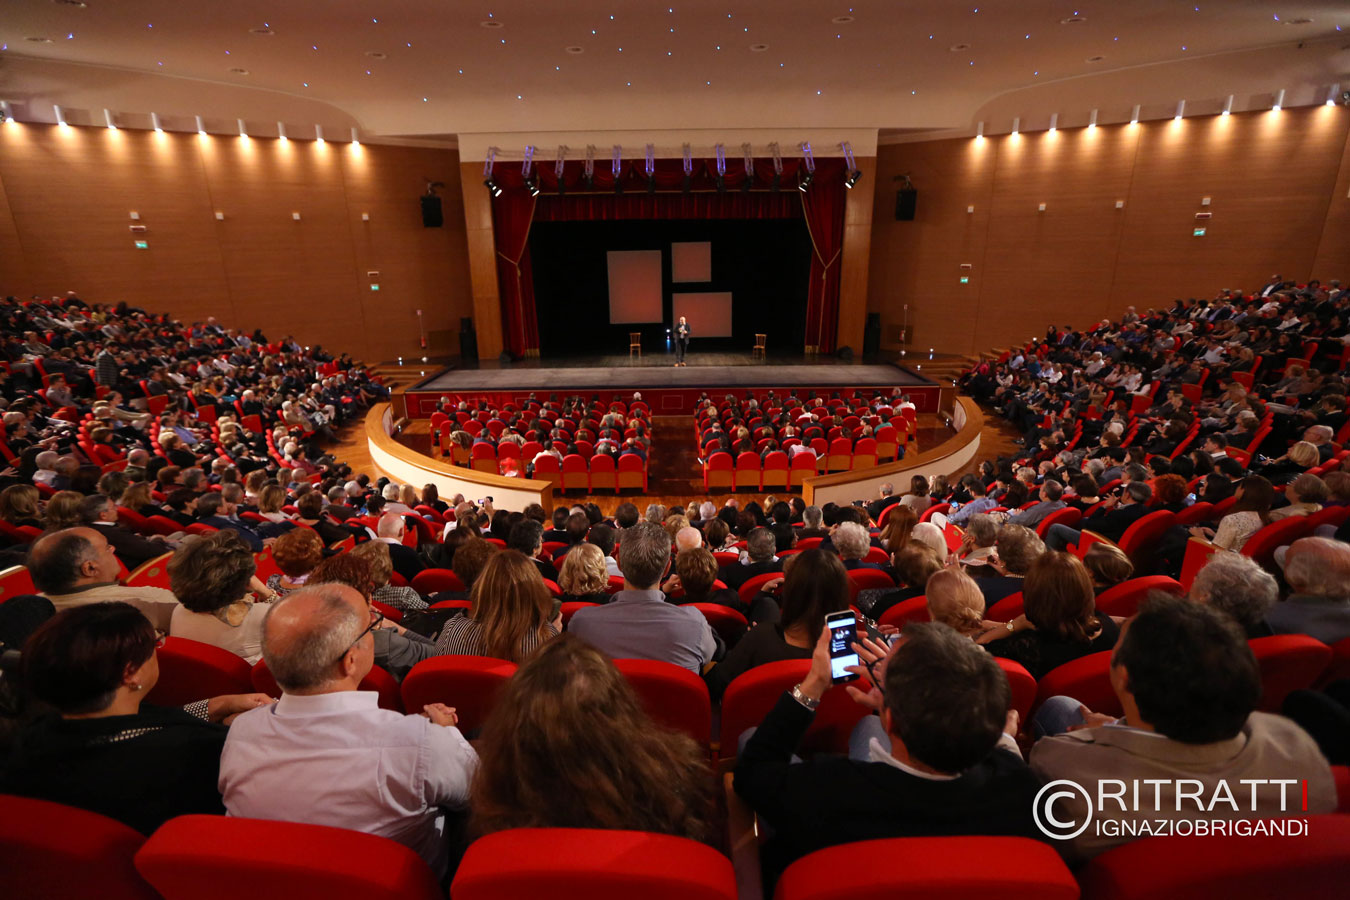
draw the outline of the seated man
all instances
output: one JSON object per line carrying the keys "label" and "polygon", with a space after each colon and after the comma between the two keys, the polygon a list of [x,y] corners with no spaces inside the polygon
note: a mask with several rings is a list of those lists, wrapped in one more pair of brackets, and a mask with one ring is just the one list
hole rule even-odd
{"label": "seated man", "polygon": [[534,564],[542,578],[556,583],[558,579],[558,569],[551,563],[539,558],[542,548],[542,539],[543,529],[540,523],[530,519],[523,519],[511,527],[507,541],[507,548],[517,550],[526,556]]}
{"label": "seated man", "polygon": [[[993,658],[950,627],[935,623],[909,624],[888,657],[874,667],[881,686],[865,694],[850,686],[853,698],[880,712],[880,719],[869,716],[855,734],[861,750],[849,759],[831,757],[803,763],[792,761],[798,744],[810,725],[822,696],[831,686],[828,627],[820,634],[807,678],[780,699],[742,749],[734,775],[734,789],[775,832],[763,849],[766,873],[773,877],[794,859],[827,846],[868,839],[949,835],[1007,835],[1041,837],[1033,821],[1032,805],[1040,784],[1022,759],[1012,735],[1018,728],[1007,680]],[[885,647],[869,642],[860,649],[878,657]]]}
{"label": "seated man", "polygon": [[1292,592],[1283,602],[1275,604],[1266,614],[1265,620],[1275,634],[1306,634],[1330,645],[1350,636],[1350,545],[1329,538],[1309,537],[1295,541],[1286,553],[1284,574]]}
{"label": "seated man", "polygon": [[77,606],[108,601],[122,601],[138,608],[151,622],[157,631],[167,634],[174,609],[180,604],[168,589],[148,586],[128,587],[118,583],[121,568],[112,546],[100,530],[89,527],[74,527],[43,535],[30,545],[26,563],[37,591],[51,600],[57,612]]}
{"label": "seated man", "polygon": [[1053,479],[1047,479],[1040,488],[1039,496],[1040,500],[1035,505],[1014,514],[1008,519],[1008,523],[1034,528],[1044,519],[1052,513],[1065,508],[1067,504],[1061,499],[1063,494],[1063,487],[1061,483]]}
{"label": "seated man", "polygon": [[746,582],[757,575],[782,572],[782,563],[775,554],[777,547],[776,539],[772,531],[764,527],[759,527],[752,530],[747,539],[747,549],[741,560],[724,565],[720,568],[718,578],[732,590],[738,590]]}
{"label": "seated man", "polygon": [[377,539],[389,545],[391,560],[395,571],[410,583],[425,567],[416,550],[403,544],[406,526],[403,516],[395,513],[387,512],[382,514],[377,524]]}
{"label": "seated man", "polygon": [[100,531],[112,546],[116,555],[130,571],[146,562],[169,551],[170,547],[161,540],[149,540],[118,525],[118,508],[112,499],[101,494],[86,496],[81,505],[82,520],[88,525]]}
{"label": "seated man", "polygon": [[1082,540],[1082,530],[1090,530],[1114,542],[1119,542],[1130,525],[1154,511],[1149,505],[1152,495],[1152,489],[1145,481],[1131,481],[1123,486],[1119,500],[1110,496],[1103,501],[1098,511],[1088,518],[1079,521],[1080,529],[1053,523],[1047,531],[1045,543],[1049,550],[1064,551],[1070,543],[1076,545]]}
{"label": "seated man", "polygon": [[445,873],[449,856],[445,810],[464,808],[478,756],[455,726],[454,710],[439,704],[427,705],[419,716],[379,709],[375,692],[358,690],[374,662],[374,631],[382,622],[357,591],[344,585],[326,584],[300,589],[271,607],[264,624],[263,658],[284,693],[279,702],[235,719],[221,755],[219,784],[227,812],[234,816],[312,823],[359,830],[397,840],[419,853],[439,876]]}
{"label": "seated man", "polygon": [[234,530],[254,553],[264,550],[263,540],[255,531],[235,516],[235,506],[225,500],[220,492],[207,492],[197,500],[196,509],[198,520],[204,524],[220,530]]}
{"label": "seated man", "polygon": [[671,540],[664,528],[650,521],[642,521],[624,531],[619,549],[619,566],[624,576],[624,589],[616,593],[608,604],[580,609],[570,620],[568,630],[597,649],[615,658],[655,659],[673,663],[699,674],[705,664],[713,659],[717,644],[706,619],[697,609],[668,604],[658,586],[670,560]]}
{"label": "seated man", "polygon": [[[1070,697],[1050,697],[1036,716],[1036,731],[1049,734],[1034,745],[1030,758],[1033,769],[1045,780],[1069,780],[1082,786],[1093,800],[1096,817],[1129,821],[1145,829],[1159,819],[1255,819],[1328,813],[1336,808],[1336,791],[1329,765],[1310,736],[1287,718],[1255,711],[1262,689],[1258,665],[1237,624],[1223,612],[1185,599],[1151,596],[1136,616],[1124,624],[1111,661],[1110,682],[1126,714],[1120,719],[1091,712]],[[1059,849],[1071,860],[1082,860],[1132,839],[1129,828],[1116,829],[1115,835],[1090,827]],[[1054,818],[1081,824],[1089,814],[1081,794],[1065,792],[1055,801]],[[1116,789],[1098,782],[1105,777],[1123,782],[1126,798],[1098,803],[1099,793]],[[1140,785],[1137,804],[1132,798],[1131,784]],[[1300,799],[1300,785],[1306,785],[1306,810]]]}

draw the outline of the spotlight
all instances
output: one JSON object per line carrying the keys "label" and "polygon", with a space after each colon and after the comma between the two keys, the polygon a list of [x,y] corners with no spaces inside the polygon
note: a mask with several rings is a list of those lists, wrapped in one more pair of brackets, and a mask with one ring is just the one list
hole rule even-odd
{"label": "spotlight", "polygon": [[1279,112],[1282,108],[1285,95],[1285,89],[1281,89],[1276,93],[1272,109],[1273,112]]}
{"label": "spotlight", "polygon": [[850,190],[857,185],[863,174],[857,167],[852,147],[850,142],[844,141],[840,145],[843,152],[848,173],[845,180],[845,187]]}
{"label": "spotlight", "polygon": [[622,176],[623,178],[622,163],[622,146],[617,144],[612,146],[611,163],[612,174],[614,179],[614,190],[616,195],[622,195],[623,191]]}
{"label": "spotlight", "polygon": [[716,189],[720,192],[725,192],[725,178],[726,164],[725,149],[723,144],[719,143],[715,145],[716,169],[716,174],[715,179]]}
{"label": "spotlight", "polygon": [[804,170],[803,174],[799,176],[798,190],[805,193],[810,186],[814,179],[815,168],[815,164],[812,151],[809,142],[802,142],[799,146],[803,154],[803,164]]}
{"label": "spotlight", "polygon": [[152,112],[151,115],[152,126],[154,131],[159,133],[163,133],[163,128],[157,113]]}
{"label": "spotlight", "polygon": [[501,187],[497,184],[493,178],[489,177],[483,183],[493,197],[498,197],[502,195],[503,191]]}
{"label": "spotlight", "polygon": [[[1327,106],[1332,106],[1336,105],[1336,99],[1339,92],[1340,84],[1333,84],[1329,90],[1327,98],[1325,102]],[[1346,95],[1350,95],[1349,91]]]}
{"label": "spotlight", "polygon": [[814,178],[814,172],[806,171],[799,177],[798,186],[798,190],[803,193],[807,192]]}
{"label": "spotlight", "polygon": [[854,170],[849,173],[845,180],[845,187],[850,190],[858,184],[864,174],[860,170]]}
{"label": "spotlight", "polygon": [[1221,111],[1221,115],[1226,116],[1231,115],[1232,107],[1234,99],[1234,95],[1228,95]]}
{"label": "spotlight", "polygon": [[649,194],[654,194],[656,189],[656,184],[654,176],[655,167],[654,156],[654,144],[648,143],[645,147],[644,169],[646,177],[646,189]]}
{"label": "spotlight", "polygon": [[8,101],[0,101],[0,119],[3,119],[4,123],[9,124],[15,122],[11,107]]}
{"label": "spotlight", "polygon": [[541,191],[537,177],[532,176],[525,181],[525,186],[532,197],[536,197],[540,195]]}

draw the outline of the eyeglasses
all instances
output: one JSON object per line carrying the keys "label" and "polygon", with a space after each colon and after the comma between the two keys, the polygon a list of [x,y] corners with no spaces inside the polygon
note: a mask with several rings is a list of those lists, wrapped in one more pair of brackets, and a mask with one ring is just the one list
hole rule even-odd
{"label": "eyeglasses", "polygon": [[339,656],[335,662],[340,662],[346,655],[353,648],[368,634],[378,627],[385,620],[385,616],[375,608],[370,609],[371,617],[371,622],[343,652]]}

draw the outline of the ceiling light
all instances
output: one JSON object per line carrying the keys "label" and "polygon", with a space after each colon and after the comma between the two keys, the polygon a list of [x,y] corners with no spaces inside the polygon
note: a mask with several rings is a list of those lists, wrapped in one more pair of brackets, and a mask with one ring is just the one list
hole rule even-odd
{"label": "ceiling light", "polygon": [[151,111],[151,120],[153,129],[155,132],[162,133],[163,129],[157,113]]}
{"label": "ceiling light", "polygon": [[246,132],[245,123],[242,118],[237,118],[237,123],[240,138],[248,139],[248,135]]}
{"label": "ceiling light", "polygon": [[351,129],[351,143],[354,145],[359,145],[358,133],[357,129],[354,125]]}
{"label": "ceiling light", "polygon": [[1282,107],[1285,95],[1285,89],[1279,89],[1275,96],[1274,102],[1272,108],[1272,112],[1279,112]]}
{"label": "ceiling light", "polygon": [[1137,125],[1139,121],[1141,106],[1137,104],[1133,106],[1130,124],[1133,125]]}
{"label": "ceiling light", "polygon": [[1016,136],[1019,134],[1020,122],[1020,117],[1016,117],[1013,119],[1013,123],[1011,132],[1011,136]]}
{"label": "ceiling light", "polygon": [[111,111],[105,107],[103,111],[106,125],[109,130],[117,130],[117,126],[115,125]]}
{"label": "ceiling light", "polygon": [[62,108],[58,105],[54,105],[55,118],[59,126],[66,127],[68,123],[66,122]]}
{"label": "ceiling light", "polygon": [[1057,130],[1058,113],[1052,113],[1050,120],[1050,124],[1048,130],[1051,134]]}
{"label": "ceiling light", "polygon": [[206,132],[202,116],[198,115],[193,118],[195,118],[196,128],[199,135],[205,136]]}
{"label": "ceiling light", "polygon": [[1183,99],[1178,102],[1174,118],[1174,121],[1181,121],[1184,115],[1186,101]]}
{"label": "ceiling light", "polygon": [[1090,117],[1088,125],[1089,128],[1094,128],[1097,126],[1098,114],[1098,109],[1093,108],[1090,113]]}
{"label": "ceiling light", "polygon": [[1220,115],[1227,116],[1231,115],[1232,106],[1234,101],[1234,95],[1229,94],[1227,97]]}

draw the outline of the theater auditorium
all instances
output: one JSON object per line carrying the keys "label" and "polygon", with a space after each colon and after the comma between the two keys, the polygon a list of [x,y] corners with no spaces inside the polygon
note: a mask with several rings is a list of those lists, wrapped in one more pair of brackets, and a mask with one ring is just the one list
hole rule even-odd
{"label": "theater auditorium", "polygon": [[0,891],[7,898],[479,900],[842,900],[862,896],[1127,900],[1343,895],[1350,873],[1350,11],[1345,2],[1052,4],[1019,0],[345,2],[9,0],[0,19]]}

